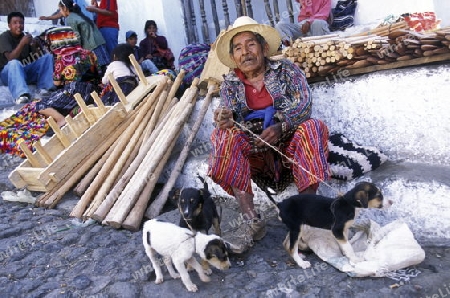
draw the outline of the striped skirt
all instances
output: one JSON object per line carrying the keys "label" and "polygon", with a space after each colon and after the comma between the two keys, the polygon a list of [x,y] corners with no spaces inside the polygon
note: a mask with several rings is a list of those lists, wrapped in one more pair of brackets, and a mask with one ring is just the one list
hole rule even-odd
{"label": "striped skirt", "polygon": [[[259,153],[251,153],[251,145],[248,137],[241,129],[234,127],[227,130],[214,129],[211,137],[212,145],[212,151],[210,155],[208,175],[229,194],[234,196],[232,187],[252,194],[251,179],[261,188],[270,187],[281,192],[290,182],[295,182],[299,192],[322,181],[328,180],[330,176],[330,170],[327,162],[328,152],[328,129],[322,121],[314,119],[310,119],[300,124],[289,142],[277,145],[278,149],[284,156],[272,150]],[[292,164],[288,159],[293,160]]]}
{"label": "striped skirt", "polygon": [[97,58],[98,64],[101,66],[105,66],[109,64],[110,64],[111,59],[107,51],[106,46],[107,45],[103,44],[92,50],[95,54]]}

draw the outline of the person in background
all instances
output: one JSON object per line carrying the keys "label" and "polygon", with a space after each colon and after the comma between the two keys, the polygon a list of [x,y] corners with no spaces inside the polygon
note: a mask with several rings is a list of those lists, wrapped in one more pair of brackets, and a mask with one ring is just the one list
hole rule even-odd
{"label": "person in background", "polygon": [[[74,5],[76,5],[80,8],[82,13],[87,17],[93,21],[94,19],[94,14],[86,10],[86,4],[85,0],[74,0]],[[50,16],[41,16],[40,15],[39,20],[51,20],[55,26],[57,23],[58,19],[62,19],[64,18],[58,7],[58,10]],[[61,24],[61,25],[65,25],[65,21],[64,20]]]}
{"label": "person in background", "polygon": [[25,103],[31,101],[31,95],[27,84],[36,84],[38,89],[37,96],[44,96],[55,89],[52,78],[53,70],[53,55],[40,51],[36,51],[35,45],[31,43],[33,38],[29,33],[24,33],[24,15],[20,12],[11,12],[7,18],[9,30],[3,32],[0,36],[0,74],[2,82],[9,87],[11,93],[17,104]]}
{"label": "person in background", "polygon": [[113,49],[118,45],[118,35],[119,31],[118,14],[118,9],[117,0],[101,0],[100,4],[98,4],[97,0],[91,0],[91,6],[87,6],[87,10],[97,15],[97,26],[102,34],[106,42],[106,46],[109,56],[111,57]]}
{"label": "person in background", "polygon": [[94,22],[88,18],[83,14],[78,6],[74,4],[73,0],[61,0],[59,4],[60,12],[66,19],[66,25],[71,27],[75,33],[76,33],[80,40],[82,48],[86,49],[95,53],[98,63],[103,71],[110,62],[110,56],[107,52],[106,47],[105,40]]}
{"label": "person in background", "polygon": [[126,43],[130,45],[133,49],[133,53],[136,59],[140,64],[143,71],[146,76],[150,75],[150,74],[158,72],[159,70],[150,59],[146,59],[144,60],[140,55],[140,49],[137,45],[138,38],[136,32],[130,30],[126,32]]}
{"label": "person in background", "polygon": [[119,99],[110,82],[109,76],[111,73],[126,97],[138,84],[137,75],[136,71],[132,65],[130,61],[129,57],[133,52],[133,48],[128,44],[119,44],[113,51],[113,60],[107,68],[105,74],[102,79],[103,89],[101,96],[102,102],[106,105],[113,105],[117,102],[119,102]]}
{"label": "person in background", "polygon": [[328,128],[322,121],[311,118],[312,106],[311,92],[304,73],[297,65],[285,59],[277,61],[268,58],[276,52],[281,42],[278,32],[268,25],[259,24],[251,18],[246,16],[236,19],[232,27],[219,37],[216,43],[216,51],[218,59],[232,70],[225,76],[220,88],[220,105],[214,112],[215,128],[211,134],[212,148],[209,163],[208,175],[228,193],[236,198],[245,221],[231,234],[233,239],[226,239],[240,248],[236,252],[243,252],[251,246],[254,240],[261,240],[266,233],[264,216],[255,210],[251,183],[252,179],[261,189],[271,188],[280,191],[294,181],[300,194],[315,194],[320,182],[328,180],[330,173],[327,161],[328,151]]}
{"label": "person in background", "polygon": [[290,42],[301,37],[310,36],[318,36],[330,34],[328,19],[329,19],[331,12],[331,0],[296,0],[300,5],[300,12],[298,16],[298,24],[284,23],[278,23],[275,27],[281,35],[281,38],[284,45],[289,45]]}
{"label": "person in background", "polygon": [[141,57],[145,60],[146,58],[152,61],[158,69],[174,69],[174,58],[173,54],[171,50],[168,46],[167,39],[163,36],[157,34],[158,28],[154,20],[148,20],[145,24],[144,29],[145,35],[146,33],[146,38],[141,41],[139,45],[141,53]]}

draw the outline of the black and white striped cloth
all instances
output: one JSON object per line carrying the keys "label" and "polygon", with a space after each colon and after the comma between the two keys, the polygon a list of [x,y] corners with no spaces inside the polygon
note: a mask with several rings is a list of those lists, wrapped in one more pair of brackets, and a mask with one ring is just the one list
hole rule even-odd
{"label": "black and white striped cloth", "polygon": [[332,178],[346,181],[351,180],[363,175],[365,173],[374,170],[387,160],[387,156],[375,147],[361,146],[351,141],[342,134],[331,134],[328,143],[329,151],[328,162],[331,168]]}

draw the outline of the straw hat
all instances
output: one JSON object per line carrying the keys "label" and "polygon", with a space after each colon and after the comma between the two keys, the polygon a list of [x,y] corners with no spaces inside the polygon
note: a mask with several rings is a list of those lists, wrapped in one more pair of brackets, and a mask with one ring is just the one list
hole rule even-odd
{"label": "straw hat", "polygon": [[222,63],[227,66],[231,68],[237,68],[235,63],[230,56],[229,50],[230,48],[230,42],[235,35],[242,32],[248,31],[258,33],[264,37],[269,46],[269,50],[268,55],[270,56],[274,55],[277,51],[281,42],[280,36],[277,30],[270,26],[262,24],[258,24],[255,20],[247,16],[241,16],[235,20],[232,26],[231,26],[222,34],[218,38],[216,44],[216,52],[217,56]]}

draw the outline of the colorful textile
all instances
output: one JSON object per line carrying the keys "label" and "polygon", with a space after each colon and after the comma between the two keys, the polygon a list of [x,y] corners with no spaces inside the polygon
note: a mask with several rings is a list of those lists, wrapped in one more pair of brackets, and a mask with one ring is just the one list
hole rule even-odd
{"label": "colorful textile", "polygon": [[[116,80],[124,95],[126,96],[129,94],[137,87],[138,83],[137,79],[133,76],[125,76],[127,77],[122,77],[116,78]],[[104,105],[111,106],[120,101],[117,94],[114,90],[112,85],[109,82],[103,89],[103,90],[100,97]]]}
{"label": "colorful textile", "polygon": [[163,69],[157,72],[152,74],[152,76],[163,75],[168,77],[173,81],[174,81],[177,75],[175,71],[171,69]]}
{"label": "colorful textile", "polygon": [[[265,87],[273,99],[273,105],[275,109],[275,117],[281,122],[286,122],[286,129],[289,130],[299,126],[304,121],[310,118],[311,110],[311,92],[305,76],[303,72],[299,67],[287,60],[273,61],[266,59],[266,66],[267,64],[264,80]],[[234,71],[230,71],[225,77],[224,81],[221,85],[220,93],[221,101],[220,105],[228,108],[232,110],[236,116],[236,121],[242,123],[244,119],[251,111],[248,107],[245,95],[245,87]]]}
{"label": "colorful textile", "polygon": [[81,48],[74,52],[71,48],[66,48],[71,52],[68,54],[65,53],[64,49],[56,56],[54,69],[53,80],[57,82],[80,81],[86,73],[90,73],[95,76],[95,75],[99,76],[99,70],[100,68],[98,64],[96,55],[92,52]]}
{"label": "colorful textile", "polygon": [[315,1],[307,0],[296,0],[296,2],[300,3],[300,12],[298,16],[298,22],[305,20],[313,21],[314,20],[327,20],[330,14],[331,8],[331,0],[313,0]]}
{"label": "colorful textile", "polygon": [[251,145],[248,137],[243,131],[236,127],[226,130],[214,129],[211,138],[213,148],[209,161],[208,175],[228,193],[233,196],[232,186],[238,189],[252,194],[251,179],[260,187],[264,188],[268,186],[281,192],[293,179],[299,191],[302,191],[308,187],[322,181],[326,181],[330,176],[329,166],[327,162],[328,150],[328,129],[322,121],[310,118],[298,127],[290,141],[279,145],[278,149],[289,158],[294,160],[296,164],[292,164],[271,149],[266,152],[251,154]]}
{"label": "colorful textile", "polygon": [[363,174],[376,169],[388,159],[387,156],[375,147],[369,146],[362,146],[350,140],[342,134],[337,134],[337,133],[330,136],[328,145],[329,149],[329,153],[328,162],[331,168],[332,178],[346,181],[354,179],[363,175]]}
{"label": "colorful textile", "polygon": [[93,50],[97,58],[98,64],[101,66],[105,66],[109,64],[110,62],[110,56],[105,45],[100,45],[100,46],[94,49]]}
{"label": "colorful textile", "polygon": [[354,25],[354,18],[356,10],[357,4],[357,0],[343,0],[337,2],[336,7],[332,11],[333,16],[333,20],[330,26],[331,31],[345,30],[345,29]]}
{"label": "colorful textile", "polygon": [[77,103],[74,97],[75,94],[79,93],[84,100],[85,100],[86,104],[90,104],[94,102],[89,94],[96,90],[94,85],[88,82],[78,81],[72,81],[71,83],[65,84],[63,88],[54,93],[49,97],[43,99],[36,103],[37,112],[47,108],[53,108],[55,109],[64,115],[67,115],[73,108],[77,106]]}
{"label": "colorful textile", "polygon": [[16,155],[23,157],[25,157],[19,146],[20,142],[25,142],[30,150],[34,150],[35,149],[31,146],[42,137],[47,131],[49,126],[44,116],[38,113],[35,106],[37,103],[33,102],[23,106],[21,109],[9,118],[0,122],[0,152]]}
{"label": "colorful textile", "polygon": [[211,48],[209,44],[190,44],[181,50],[178,61],[179,69],[183,69],[186,71],[185,75],[183,79],[183,84],[187,86],[191,85],[192,82],[195,77],[200,77],[207,59],[208,58],[208,54]]}
{"label": "colorful textile", "polygon": [[63,27],[57,27],[46,30],[45,35],[45,39],[49,46],[50,50],[54,55],[58,55],[62,54],[65,55],[69,55],[76,52],[81,49],[81,44],[79,39],[77,35],[73,29],[67,25]]}
{"label": "colorful textile", "polygon": [[436,14],[433,12],[419,12],[415,13],[410,13],[403,15],[403,16],[405,20],[408,24],[410,28],[417,32],[430,31],[438,28],[440,21],[436,19]]}

